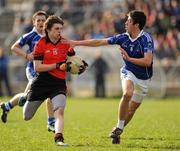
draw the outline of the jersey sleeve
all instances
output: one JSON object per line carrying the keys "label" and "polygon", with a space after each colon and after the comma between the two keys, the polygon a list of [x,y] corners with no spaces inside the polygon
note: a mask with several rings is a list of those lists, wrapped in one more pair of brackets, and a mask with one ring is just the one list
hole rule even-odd
{"label": "jersey sleeve", "polygon": [[68,56],[74,56],[75,54],[75,52],[73,48],[71,46],[68,50]]}
{"label": "jersey sleeve", "polygon": [[41,40],[37,42],[34,48],[33,52],[34,60],[43,60],[44,53],[43,50],[43,41]]}
{"label": "jersey sleeve", "polygon": [[19,38],[16,42],[18,44],[22,47],[26,45],[27,43],[28,45],[28,43],[31,39],[30,38],[31,36],[29,34],[25,34]]}
{"label": "jersey sleeve", "polygon": [[121,45],[125,36],[124,34],[118,34],[120,35],[116,35],[112,37],[109,37],[108,40],[108,44],[112,45],[115,44]]}
{"label": "jersey sleeve", "polygon": [[149,52],[153,53],[154,49],[154,43],[152,38],[149,34],[145,36],[143,44],[144,46],[144,53],[148,53]]}

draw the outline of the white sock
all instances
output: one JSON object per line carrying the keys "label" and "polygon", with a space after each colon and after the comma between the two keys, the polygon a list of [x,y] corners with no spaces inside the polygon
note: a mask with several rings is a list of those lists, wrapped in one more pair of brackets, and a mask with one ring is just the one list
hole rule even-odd
{"label": "white sock", "polygon": [[118,128],[123,130],[124,126],[125,120],[118,120],[117,126]]}

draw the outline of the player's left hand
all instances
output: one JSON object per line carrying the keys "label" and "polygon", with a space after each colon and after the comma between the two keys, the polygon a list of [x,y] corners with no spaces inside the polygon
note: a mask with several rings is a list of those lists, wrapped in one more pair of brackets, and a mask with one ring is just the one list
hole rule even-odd
{"label": "player's left hand", "polygon": [[66,71],[66,62],[64,61],[62,62],[60,62],[56,63],[56,69],[58,69],[62,71]]}
{"label": "player's left hand", "polygon": [[122,55],[123,59],[128,61],[130,57],[129,57],[127,53],[124,49],[120,47],[119,50],[120,48],[121,57]]}
{"label": "player's left hand", "polygon": [[79,73],[78,72],[79,75],[83,73],[86,69],[88,66],[88,65],[83,59],[82,61],[84,65],[80,66]]}

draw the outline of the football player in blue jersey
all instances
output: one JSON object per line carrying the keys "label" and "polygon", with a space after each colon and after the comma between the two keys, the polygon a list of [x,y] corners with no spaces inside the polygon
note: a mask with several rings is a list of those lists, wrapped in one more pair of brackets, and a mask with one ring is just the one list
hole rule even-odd
{"label": "football player in blue jersey", "polygon": [[[33,57],[32,52],[36,42],[43,36],[44,32],[43,25],[46,20],[47,16],[46,12],[42,11],[39,11],[35,13],[32,18],[34,27],[31,32],[27,33],[22,36],[12,45],[11,50],[17,54],[18,55],[27,60],[26,69],[26,75],[29,82],[28,83],[24,92],[25,93],[21,93],[17,94],[11,99],[6,103],[2,103],[1,106],[2,111],[1,118],[2,122],[5,123],[7,122],[7,115],[10,110],[17,105],[22,106],[23,106],[26,100],[27,94],[32,82],[36,75],[36,73],[33,66]],[[51,102],[48,98],[46,102],[47,104],[48,124],[48,130],[54,132],[54,127],[55,119],[53,113]],[[27,51],[23,50],[23,48],[26,44],[29,48]]]}
{"label": "football player in blue jersey", "polygon": [[119,111],[118,116],[118,121],[116,126],[110,134],[110,136],[113,140],[112,143],[119,144],[120,142],[120,136],[122,133],[124,128],[132,118],[137,109],[140,105],[143,99],[146,95],[148,91],[148,86],[151,78],[153,74],[152,66],[153,62],[153,57],[154,45],[153,40],[149,33],[142,31],[146,23],[146,15],[141,11],[134,10],[128,13],[125,25],[126,32],[122,34],[116,35],[112,37],[104,39],[94,39],[78,41],[68,41],[73,46],[81,45],[86,46],[90,46],[113,45],[115,44],[120,46],[120,52],[124,61],[124,64],[121,70],[122,89],[123,93],[121,99],[118,110]]}

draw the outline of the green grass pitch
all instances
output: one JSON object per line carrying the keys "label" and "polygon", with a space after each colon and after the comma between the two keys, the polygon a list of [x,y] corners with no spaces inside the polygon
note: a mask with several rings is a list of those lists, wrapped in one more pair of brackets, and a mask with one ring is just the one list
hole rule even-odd
{"label": "green grass pitch", "polygon": [[[8,122],[4,125],[0,120],[0,151],[55,151],[59,150],[72,151],[173,151],[180,150],[180,99],[176,98],[162,99],[146,99],[136,113],[133,119],[125,129],[121,139],[121,145],[113,145],[108,137],[109,133],[115,125],[117,121],[117,108],[119,103],[118,99],[90,99],[68,98],[65,113],[65,133],[64,131],[65,140],[70,146],[66,148],[61,148],[55,145],[53,139],[53,133],[48,132],[46,126],[46,113],[44,104],[40,107],[33,119],[27,122],[22,120],[22,108],[18,107],[14,108],[8,115]],[[6,101],[8,98],[0,98],[1,101]]]}

